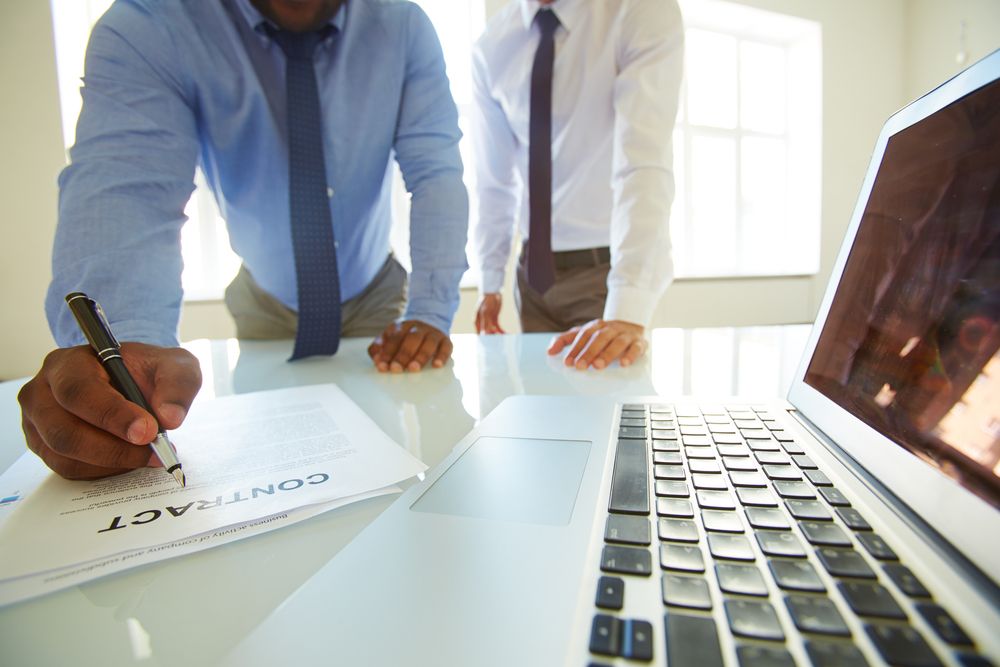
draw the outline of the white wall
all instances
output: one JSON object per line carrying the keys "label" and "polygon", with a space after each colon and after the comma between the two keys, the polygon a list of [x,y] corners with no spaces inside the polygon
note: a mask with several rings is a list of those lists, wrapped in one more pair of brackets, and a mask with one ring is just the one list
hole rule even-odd
{"label": "white wall", "polygon": [[0,24],[6,27],[0,43],[0,87],[5,99],[0,105],[0,238],[0,301],[3,315],[0,325],[0,380],[32,374],[39,368],[44,354],[54,346],[43,313],[44,294],[51,275],[49,258],[56,216],[56,179],[64,158],[49,2],[35,0],[30,2],[4,2],[0,11]]}
{"label": "white wall", "polygon": [[[658,326],[697,326],[811,321],[852,210],[873,143],[884,119],[903,104],[962,68],[954,59],[959,45],[961,20],[966,21],[965,46],[968,64],[1000,46],[1000,3],[996,0],[837,0],[833,2],[803,2],[799,0],[741,0],[744,4],[820,21],[823,33],[823,157],[821,271],[816,277],[733,280],[688,280],[675,282],[663,300],[653,323]],[[6,96],[0,111],[0,192],[5,206],[0,228],[6,240],[0,249],[0,302],[5,306],[0,338],[0,380],[34,373],[52,342],[43,316],[42,301],[49,276],[50,247],[55,222],[56,178],[63,160],[49,2],[42,0],[4,3],[0,12],[0,25],[13,26],[0,41],[0,84]],[[187,305],[181,319],[182,339],[231,336],[233,327],[221,303]],[[464,292],[454,331],[471,331],[476,293]],[[509,330],[516,330],[509,290],[504,322]],[[489,16],[505,4],[505,0],[486,0]],[[12,330],[13,313],[17,313],[18,329]]]}

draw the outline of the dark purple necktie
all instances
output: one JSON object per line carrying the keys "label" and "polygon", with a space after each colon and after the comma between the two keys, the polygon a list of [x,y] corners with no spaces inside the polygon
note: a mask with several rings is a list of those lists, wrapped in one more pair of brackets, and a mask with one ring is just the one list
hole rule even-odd
{"label": "dark purple necktie", "polygon": [[555,272],[551,246],[552,161],[551,156],[551,137],[552,79],[555,48],[553,35],[560,22],[551,10],[542,9],[535,15],[535,23],[539,26],[541,37],[535,56],[531,76],[528,179],[529,209],[529,232],[526,268],[528,284],[539,293],[545,293],[555,282]]}
{"label": "dark purple necktie", "polygon": [[337,262],[324,159],[320,103],[313,63],[314,50],[324,37],[318,32],[297,33],[275,30],[270,35],[286,55],[287,121],[289,154],[290,221],[296,272],[298,303],[298,323],[294,348],[290,360],[316,355],[332,355],[338,350],[341,331],[341,300]]}

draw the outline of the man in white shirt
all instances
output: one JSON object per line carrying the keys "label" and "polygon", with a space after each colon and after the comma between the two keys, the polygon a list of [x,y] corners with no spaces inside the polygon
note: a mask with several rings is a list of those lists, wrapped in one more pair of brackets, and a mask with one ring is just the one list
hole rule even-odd
{"label": "man in white shirt", "polygon": [[476,324],[479,333],[503,333],[499,325],[500,295],[516,223],[524,243],[519,257],[515,295],[523,331],[561,331],[548,348],[551,355],[568,348],[566,366],[604,368],[617,359],[623,367],[632,363],[647,349],[645,334],[657,302],[672,279],[668,217],[674,193],[671,137],[677,108],[683,57],[683,28],[676,0],[513,0],[490,21],[473,54],[474,124],[479,214],[475,237],[482,278]]}

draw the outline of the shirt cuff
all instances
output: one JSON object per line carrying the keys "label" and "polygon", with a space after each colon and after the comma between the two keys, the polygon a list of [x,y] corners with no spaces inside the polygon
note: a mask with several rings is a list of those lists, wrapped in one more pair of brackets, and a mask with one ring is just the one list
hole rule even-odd
{"label": "shirt cuff", "polygon": [[452,318],[428,311],[427,309],[420,308],[418,304],[412,304],[408,306],[402,320],[417,320],[436,328],[445,334],[450,336],[450,330],[452,322]]}
{"label": "shirt cuff", "polygon": [[479,287],[480,296],[491,293],[497,293],[502,291],[505,275],[505,270],[493,270],[483,269],[481,272],[480,286]]}
{"label": "shirt cuff", "polygon": [[660,293],[633,287],[624,286],[609,288],[604,310],[604,320],[619,320],[636,324],[648,329],[658,302]]}

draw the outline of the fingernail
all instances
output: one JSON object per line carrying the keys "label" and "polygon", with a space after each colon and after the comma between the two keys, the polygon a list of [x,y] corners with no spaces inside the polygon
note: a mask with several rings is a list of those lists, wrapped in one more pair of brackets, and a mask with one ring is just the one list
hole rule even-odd
{"label": "fingernail", "polygon": [[412,372],[415,372],[420,370],[421,368],[420,364],[414,361],[408,365],[408,370]]}
{"label": "fingernail", "polygon": [[145,438],[146,428],[145,420],[140,418],[132,422],[128,428],[127,433],[127,438],[129,442],[136,444],[148,444],[148,440]]}
{"label": "fingernail", "polygon": [[598,359],[593,362],[593,366],[598,369],[602,369],[606,366],[603,360]]}
{"label": "fingernail", "polygon": [[159,410],[159,417],[166,423],[174,427],[180,425],[186,417],[186,410],[180,405],[173,403],[164,403]]}

